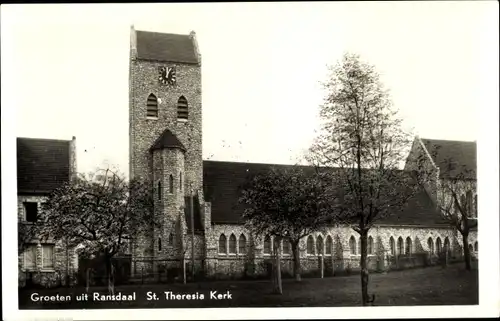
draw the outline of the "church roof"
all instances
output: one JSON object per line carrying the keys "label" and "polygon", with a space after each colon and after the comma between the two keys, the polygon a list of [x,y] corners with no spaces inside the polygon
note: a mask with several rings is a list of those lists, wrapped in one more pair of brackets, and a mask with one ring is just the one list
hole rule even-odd
{"label": "church roof", "polygon": [[178,148],[185,152],[187,150],[184,146],[179,140],[170,130],[166,129],[158,138],[151,147],[150,149],[151,151],[159,149],[170,148]]}
{"label": "church roof", "polygon": [[28,193],[32,194],[39,193],[49,193],[70,180],[70,145],[71,141],[61,140],[30,138],[17,138],[17,185],[18,193]]}
{"label": "church roof", "polygon": [[198,57],[194,41],[190,35],[186,35],[141,31],[137,30],[136,33],[137,58],[139,59],[192,64],[199,64]]}
{"label": "church roof", "polygon": [[[239,224],[243,223],[242,216],[244,209],[243,205],[239,203],[241,188],[250,177],[267,172],[271,167],[286,168],[291,168],[295,165],[284,165],[230,162],[212,161],[203,161],[204,193],[205,200],[211,203],[212,222],[222,224]],[[437,211],[431,199],[425,190],[423,189],[411,199],[403,210],[386,217],[377,222],[377,224],[398,225],[423,225],[427,226],[442,225],[446,224]],[[304,170],[313,172],[315,168],[307,166],[301,166]]]}
{"label": "church roof", "polygon": [[476,162],[477,158],[476,149],[476,142],[427,139],[421,139],[421,140],[429,153],[440,170],[440,178],[455,178],[458,176],[471,179],[476,179],[476,170],[477,166]]}

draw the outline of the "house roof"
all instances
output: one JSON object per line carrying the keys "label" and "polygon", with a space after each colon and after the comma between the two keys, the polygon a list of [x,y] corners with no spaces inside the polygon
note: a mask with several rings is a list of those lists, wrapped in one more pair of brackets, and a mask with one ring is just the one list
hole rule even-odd
{"label": "house roof", "polygon": [[136,33],[137,59],[161,61],[168,62],[174,62],[190,64],[199,64],[198,57],[195,45],[191,36],[187,35],[141,31],[137,30]]}
{"label": "house roof", "polygon": [[440,170],[440,178],[455,178],[459,176],[465,178],[472,179],[476,179],[477,159],[476,142],[464,141],[425,139],[420,139],[433,159],[433,160]]}
{"label": "house roof", "polygon": [[184,146],[179,140],[170,130],[166,129],[158,138],[151,147],[150,150],[151,151],[159,149],[170,148],[178,148],[185,152],[187,150]]}
{"label": "house roof", "polygon": [[[222,224],[239,224],[243,223],[242,218],[244,207],[239,201],[241,189],[249,178],[255,175],[266,173],[271,167],[284,168],[291,168],[295,166],[287,165],[211,161],[210,161],[203,161],[204,193],[205,200],[211,203],[212,222]],[[403,210],[394,213],[377,222],[377,224],[432,225],[446,224],[445,223],[436,209],[426,191],[422,189],[422,191],[414,196]],[[299,166],[304,170],[313,172],[315,168],[307,166]]]}
{"label": "house roof", "polygon": [[70,141],[61,140],[26,138],[17,138],[17,183],[18,193],[49,193],[70,180]]}

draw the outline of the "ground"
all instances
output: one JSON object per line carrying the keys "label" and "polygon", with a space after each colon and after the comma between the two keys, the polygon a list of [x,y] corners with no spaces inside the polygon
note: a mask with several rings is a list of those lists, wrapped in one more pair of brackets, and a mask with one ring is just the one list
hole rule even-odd
{"label": "ground", "polygon": [[[34,290],[21,290],[19,294],[20,309],[37,309],[124,308],[185,308],[208,307],[334,307],[357,306],[361,305],[360,275],[350,275],[352,276],[304,279],[299,283],[289,279],[283,281],[283,295],[271,294],[271,281],[231,281],[201,282],[197,284],[169,284],[122,286],[115,290],[127,294],[136,292],[136,300],[131,302],[95,302],[90,299],[86,302],[76,301],[75,296],[85,292],[85,288]],[[381,306],[447,305],[478,305],[478,270],[467,272],[461,263],[446,268],[436,267],[390,272],[386,274],[371,274],[370,279],[370,292],[376,295],[374,305]],[[72,302],[44,303],[31,302],[30,296],[35,292],[44,295],[72,295]],[[164,291],[171,291],[177,293],[204,293],[205,300],[165,300]],[[224,300],[210,300],[210,291],[221,293],[231,292],[232,299]],[[147,300],[147,291],[156,292],[160,300]],[[95,288],[88,292],[106,292],[106,288]]]}

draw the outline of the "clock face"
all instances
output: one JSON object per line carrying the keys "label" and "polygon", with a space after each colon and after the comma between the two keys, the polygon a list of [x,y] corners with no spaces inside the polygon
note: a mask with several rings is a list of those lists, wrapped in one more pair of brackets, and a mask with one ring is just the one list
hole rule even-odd
{"label": "clock face", "polygon": [[159,67],[159,74],[158,78],[159,82],[165,85],[174,85],[176,82],[176,71],[175,66],[173,67]]}

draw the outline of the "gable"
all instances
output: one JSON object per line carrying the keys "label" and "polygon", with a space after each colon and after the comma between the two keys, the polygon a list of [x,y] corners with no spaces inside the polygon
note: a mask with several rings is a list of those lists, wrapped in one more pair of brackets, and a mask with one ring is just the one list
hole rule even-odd
{"label": "gable", "polygon": [[174,62],[190,64],[197,64],[199,63],[195,45],[192,38],[188,35],[173,34],[142,31],[136,31],[137,58],[139,59],[169,62]]}
{"label": "gable", "polygon": [[53,190],[61,186],[61,184],[68,182],[70,177],[70,141],[45,139],[23,138],[17,138],[17,183],[18,193],[49,193]]}

